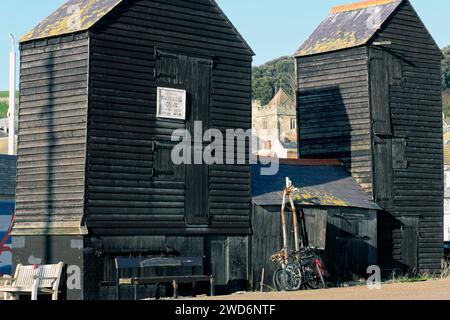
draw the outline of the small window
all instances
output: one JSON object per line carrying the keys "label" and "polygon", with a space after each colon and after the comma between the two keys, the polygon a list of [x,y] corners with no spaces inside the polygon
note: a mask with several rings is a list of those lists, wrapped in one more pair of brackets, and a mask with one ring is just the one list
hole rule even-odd
{"label": "small window", "polygon": [[295,130],[297,127],[297,123],[296,118],[292,118],[291,120],[290,127],[291,130]]}
{"label": "small window", "polygon": [[445,172],[445,185],[446,189],[450,189],[450,172]]}
{"label": "small window", "polygon": [[267,130],[268,128],[268,124],[267,119],[264,119],[262,124],[263,128],[263,129]]}
{"label": "small window", "polygon": [[407,154],[407,143],[406,139],[402,138],[395,138],[392,142],[393,167],[395,169],[407,169],[408,167]]}

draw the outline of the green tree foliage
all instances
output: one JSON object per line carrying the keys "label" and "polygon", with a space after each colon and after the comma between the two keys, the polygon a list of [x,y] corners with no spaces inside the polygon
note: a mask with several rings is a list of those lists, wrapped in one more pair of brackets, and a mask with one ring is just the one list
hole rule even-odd
{"label": "green tree foliage", "polygon": [[[5,118],[7,117],[9,106],[9,102],[8,98],[9,96],[9,92],[7,91],[0,91],[0,119]],[[19,96],[18,92],[16,92],[16,107],[18,107],[18,96]]]}
{"label": "green tree foliage", "polygon": [[450,46],[446,46],[442,51],[444,56],[444,58],[442,61],[442,76],[443,96],[443,108],[446,118],[450,117]]}
{"label": "green tree foliage", "polygon": [[282,57],[266,63],[266,64],[253,68],[253,78],[252,82],[253,88],[253,99],[260,101],[262,105],[268,104],[280,88],[283,88],[287,94],[294,97],[296,84],[295,75],[295,60],[291,57]]}
{"label": "green tree foliage", "polygon": [[442,74],[443,88],[449,90],[450,90],[450,46],[446,47],[442,51],[444,55],[444,59],[442,61]]}

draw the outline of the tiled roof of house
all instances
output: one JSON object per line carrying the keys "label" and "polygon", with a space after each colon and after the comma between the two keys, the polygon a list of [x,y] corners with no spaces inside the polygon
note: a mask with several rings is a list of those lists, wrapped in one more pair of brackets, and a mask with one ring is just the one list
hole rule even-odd
{"label": "tiled roof of house", "polygon": [[277,93],[269,103],[269,107],[276,106],[280,106],[290,103],[288,104],[293,104],[294,102],[286,93],[283,89],[279,89]]}

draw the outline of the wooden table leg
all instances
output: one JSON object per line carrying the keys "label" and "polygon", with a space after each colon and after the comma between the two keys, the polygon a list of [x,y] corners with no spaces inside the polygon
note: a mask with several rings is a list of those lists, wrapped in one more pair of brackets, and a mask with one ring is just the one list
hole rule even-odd
{"label": "wooden table leg", "polygon": [[195,297],[197,296],[197,291],[196,293],[197,289],[197,282],[194,281],[192,284],[192,296]]}
{"label": "wooden table leg", "polygon": [[178,285],[176,281],[174,281],[172,282],[173,290],[173,299],[177,299],[178,297]]}
{"label": "wooden table leg", "polygon": [[215,296],[215,280],[214,276],[211,276],[210,279],[210,296],[213,297]]}

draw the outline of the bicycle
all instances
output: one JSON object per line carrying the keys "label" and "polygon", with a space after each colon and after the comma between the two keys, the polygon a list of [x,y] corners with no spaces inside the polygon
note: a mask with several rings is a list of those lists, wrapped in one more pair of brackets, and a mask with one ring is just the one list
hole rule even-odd
{"label": "bicycle", "polygon": [[282,252],[271,257],[273,261],[281,263],[282,266],[274,273],[273,280],[274,287],[279,291],[296,291],[301,289],[302,285],[306,285],[307,288],[316,289],[326,288],[324,277],[325,273],[324,268],[319,255],[316,253],[317,249],[310,247],[300,249],[298,252],[293,251],[289,256],[290,262],[286,263],[285,254]]}

